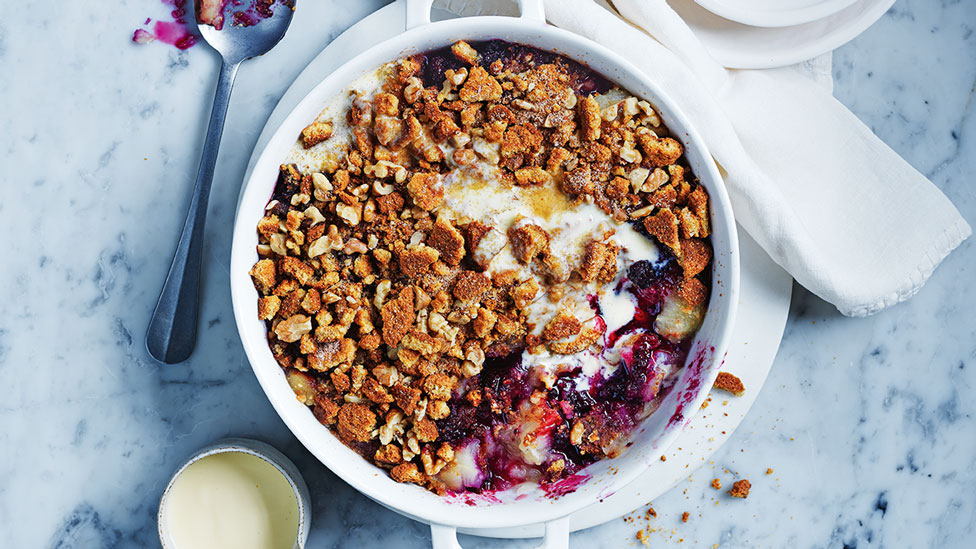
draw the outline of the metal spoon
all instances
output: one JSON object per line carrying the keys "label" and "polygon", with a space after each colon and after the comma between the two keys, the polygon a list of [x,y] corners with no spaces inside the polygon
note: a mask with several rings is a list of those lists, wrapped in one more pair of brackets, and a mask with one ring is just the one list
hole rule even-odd
{"label": "metal spoon", "polygon": [[221,55],[222,61],[213,107],[193,194],[178,246],[150,322],[146,340],[147,350],[156,359],[165,363],[178,363],[188,358],[195,346],[198,318],[205,219],[218,150],[232,87],[240,64],[247,59],[266,53],[282,39],[292,19],[293,8],[288,5],[276,5],[272,16],[250,26],[233,25],[229,17],[221,31],[209,25],[198,25],[202,38]]}

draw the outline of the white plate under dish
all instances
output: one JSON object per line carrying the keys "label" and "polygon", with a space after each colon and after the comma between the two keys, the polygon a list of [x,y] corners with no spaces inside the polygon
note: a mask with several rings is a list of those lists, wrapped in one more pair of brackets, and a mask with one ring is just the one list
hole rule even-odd
{"label": "white plate under dish", "polygon": [[[772,261],[753,240],[740,230],[741,279],[738,318],[723,370],[732,372],[743,380],[748,390],[743,397],[732,399],[720,411],[714,407],[699,412],[672,445],[682,448],[682,452],[669,452],[667,461],[652,464],[647,471],[623,489],[570,516],[570,529],[576,532],[617,518],[645,504],[685,478],[723,444],[746,415],[765,381],[779,345],[785,325],[791,296],[792,278]],[[279,101],[258,139],[245,176],[247,181],[260,153],[289,112],[328,74],[359,53],[392,35],[403,31],[404,11],[403,0],[399,0],[377,11],[351,27],[329,44],[304,68]],[[489,537],[506,538],[541,537],[545,531],[543,523],[515,528],[461,529],[466,533]],[[314,20],[329,15],[324,4],[310,2],[303,5],[303,18]],[[435,14],[436,19],[451,17],[445,12]]]}
{"label": "white plate under dish", "polygon": [[773,68],[795,64],[834,50],[860,34],[882,17],[893,4],[895,0],[858,0],[851,5],[827,17],[803,24],[784,27],[761,27],[746,25],[726,19],[707,10],[693,0],[668,0],[669,5],[678,13],[717,61],[728,68],[751,69]]}
{"label": "white plate under dish", "polygon": [[857,0],[695,0],[695,2],[714,14],[739,23],[761,27],[781,27],[799,25],[828,17],[853,4]]}

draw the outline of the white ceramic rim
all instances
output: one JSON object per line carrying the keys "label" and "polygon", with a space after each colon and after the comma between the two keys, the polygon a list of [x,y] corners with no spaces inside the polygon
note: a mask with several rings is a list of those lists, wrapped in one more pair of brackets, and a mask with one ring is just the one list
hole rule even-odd
{"label": "white ceramic rim", "polygon": [[[593,503],[637,477],[651,460],[649,453],[658,458],[688,420],[688,414],[680,415],[653,445],[636,444],[617,459],[598,462],[602,470],[576,491],[556,499],[487,506],[459,505],[414,486],[395,483],[388,475],[343,445],[330,431],[322,427],[306,407],[298,402],[268,348],[265,325],[256,316],[257,294],[247,273],[257,258],[255,224],[260,217],[276,180],[278,167],[302,128],[319,113],[326,101],[344,89],[358,75],[404,55],[448,45],[458,39],[479,40],[499,38],[554,51],[585,62],[599,72],[637,94],[651,99],[670,128],[688,147],[688,157],[695,172],[712,197],[713,247],[719,234],[726,238],[725,246],[716,246],[712,301],[705,321],[717,324],[708,342],[714,351],[687,393],[680,391],[689,384],[684,372],[670,398],[685,398],[675,409],[697,410],[715,378],[728,345],[737,302],[738,286],[738,260],[737,239],[729,200],[717,169],[697,132],[666,94],[633,66],[601,46],[569,32],[519,18],[497,17],[472,17],[434,23],[405,32],[367,50],[329,75],[302,100],[276,131],[261,154],[244,191],[235,225],[231,261],[231,291],[237,325],[251,365],[274,408],[298,439],[333,472],[365,495],[416,520],[472,528],[507,527],[551,521]],[[643,467],[613,467],[627,457],[644,460]]]}
{"label": "white ceramic rim", "polygon": [[164,529],[164,514],[165,504],[170,491],[176,480],[189,466],[204,458],[217,454],[233,452],[248,454],[263,460],[277,469],[289,483],[296,498],[299,514],[299,520],[295,546],[304,548],[310,529],[310,500],[308,488],[297,467],[282,453],[268,444],[257,440],[236,437],[222,439],[206,446],[197,451],[189,457],[179,466],[170,479],[160,498],[157,514],[157,529],[162,549],[179,549],[168,545],[168,537]]}
{"label": "white ceramic rim", "polygon": [[750,7],[734,0],[693,0],[698,4],[709,11],[726,19],[748,25],[760,27],[783,27],[800,25],[828,17],[852,5],[858,0],[826,0],[803,7],[787,9],[766,9]]}
{"label": "white ceramic rim", "polygon": [[725,19],[707,10],[692,0],[671,0],[670,5],[687,24],[712,56],[725,67],[735,69],[764,69],[781,67],[803,62],[829,52],[849,42],[874,24],[890,9],[895,0],[859,0],[839,12],[817,21],[789,27],[758,27],[746,25]]}

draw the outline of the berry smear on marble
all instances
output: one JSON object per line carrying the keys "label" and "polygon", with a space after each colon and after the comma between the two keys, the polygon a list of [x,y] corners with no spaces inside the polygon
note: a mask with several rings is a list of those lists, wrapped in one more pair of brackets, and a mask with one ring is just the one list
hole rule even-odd
{"label": "berry smear on marble", "polygon": [[[223,29],[225,22],[229,20],[233,26],[247,27],[255,25],[272,16],[277,5],[281,5],[289,9],[294,9],[294,0],[202,0],[197,5],[197,23],[210,25],[219,30]],[[187,0],[160,0],[163,4],[171,8],[168,20],[154,20],[148,16],[140,29],[135,30],[131,40],[138,44],[147,44],[157,41],[174,46],[181,50],[186,50],[196,44],[198,37],[187,19]]]}

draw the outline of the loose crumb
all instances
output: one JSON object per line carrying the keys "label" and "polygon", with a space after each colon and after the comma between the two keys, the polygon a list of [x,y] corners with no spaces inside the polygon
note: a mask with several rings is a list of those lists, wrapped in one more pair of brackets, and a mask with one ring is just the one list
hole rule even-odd
{"label": "loose crumb", "polygon": [[657,514],[654,508],[649,506],[647,511],[646,514],[646,518],[656,518]]}
{"label": "loose crumb", "polygon": [[717,490],[721,490],[722,486],[720,480],[721,479],[716,478],[711,481],[711,487]]}
{"label": "loose crumb", "polygon": [[688,512],[683,512],[681,519],[683,523],[687,523],[689,519],[690,515],[690,513]]}
{"label": "loose crumb", "polygon": [[766,475],[770,475],[774,472],[772,468],[767,468],[765,473]]}
{"label": "loose crumb", "polygon": [[663,462],[667,460],[666,456],[665,455],[661,455],[659,460]]}
{"label": "loose crumb", "polygon": [[736,396],[741,396],[745,393],[745,388],[740,378],[728,372],[720,372],[715,382],[714,387],[721,390],[734,394]]}
{"label": "loose crumb", "polygon": [[732,497],[741,498],[747,498],[748,495],[751,488],[751,482],[745,479],[735,481],[732,487],[728,492]]}

